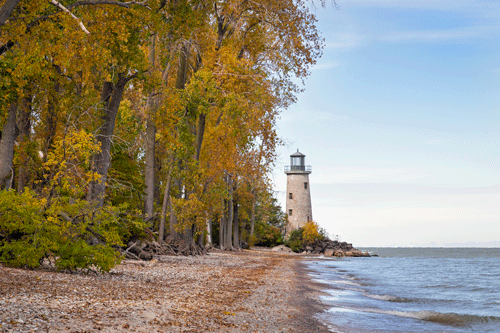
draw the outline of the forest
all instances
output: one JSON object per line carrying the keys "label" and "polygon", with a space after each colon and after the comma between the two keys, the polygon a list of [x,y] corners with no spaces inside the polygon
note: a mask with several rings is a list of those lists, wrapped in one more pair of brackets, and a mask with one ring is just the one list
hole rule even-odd
{"label": "forest", "polygon": [[49,258],[60,269],[90,268],[108,272],[135,245],[146,239],[160,251],[167,249],[184,254],[197,254],[211,244],[225,250],[239,249],[244,244],[270,244],[281,236],[286,219],[273,195],[271,172],[277,157],[275,148],[284,143],[276,134],[276,121],[296,99],[312,66],[321,55],[323,43],[310,7],[325,3],[300,0],[153,0],[135,1],[101,0],[0,0],[0,262],[14,267],[36,267]]}

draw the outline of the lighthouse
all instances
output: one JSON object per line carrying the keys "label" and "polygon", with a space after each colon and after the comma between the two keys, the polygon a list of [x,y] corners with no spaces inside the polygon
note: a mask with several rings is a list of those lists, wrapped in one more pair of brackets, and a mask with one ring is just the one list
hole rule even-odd
{"label": "lighthouse", "polygon": [[285,166],[285,172],[287,176],[286,207],[286,212],[288,219],[288,224],[286,228],[286,235],[288,236],[290,232],[304,226],[309,221],[313,221],[312,212],[309,178],[309,174],[311,173],[311,166],[305,166],[305,155],[298,151],[290,155],[290,165]]}

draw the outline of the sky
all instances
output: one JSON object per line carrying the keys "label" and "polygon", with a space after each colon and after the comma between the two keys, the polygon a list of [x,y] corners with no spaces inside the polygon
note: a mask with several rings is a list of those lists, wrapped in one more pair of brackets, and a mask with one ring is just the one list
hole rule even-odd
{"label": "sky", "polygon": [[351,243],[356,247],[436,246],[441,247],[500,247],[500,0],[337,0],[338,9],[330,3],[312,9],[318,20],[317,25],[325,40],[324,55],[312,69],[296,104],[283,112],[278,123],[278,134],[287,144],[278,150],[279,156],[273,175],[277,198],[285,210],[286,178],[283,168],[290,163],[289,156],[298,149],[306,156],[306,165],[311,165],[310,184],[314,220],[332,236]]}

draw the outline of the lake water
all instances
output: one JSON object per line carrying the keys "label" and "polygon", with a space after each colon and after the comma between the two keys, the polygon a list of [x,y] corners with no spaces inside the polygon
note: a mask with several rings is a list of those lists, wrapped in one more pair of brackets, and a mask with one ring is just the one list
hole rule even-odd
{"label": "lake water", "polygon": [[362,258],[332,258],[310,261],[306,263],[314,280],[324,284],[326,294],[321,300],[329,307],[327,311],[318,314],[318,318],[330,327],[333,332],[351,333],[396,332],[430,332],[470,333],[479,332],[500,332],[500,248],[366,248],[361,250],[375,252],[380,257]]}

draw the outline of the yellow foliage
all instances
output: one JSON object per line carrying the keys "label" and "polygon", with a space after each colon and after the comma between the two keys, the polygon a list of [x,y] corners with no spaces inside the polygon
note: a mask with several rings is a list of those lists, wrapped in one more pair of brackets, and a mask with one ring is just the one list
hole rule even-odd
{"label": "yellow foliage", "polygon": [[53,150],[49,154],[47,160],[44,164],[44,168],[48,172],[47,176],[51,179],[51,186],[72,196],[77,197],[82,195],[86,186],[91,180],[95,180],[99,178],[98,174],[88,169],[92,155],[100,151],[100,146],[93,135],[83,130],[75,130],[68,133],[63,137],[55,141]]}
{"label": "yellow foliage", "polygon": [[304,241],[309,242],[311,242],[323,236],[319,233],[319,227],[317,223],[312,221],[309,221],[304,225],[303,230],[303,237]]}

